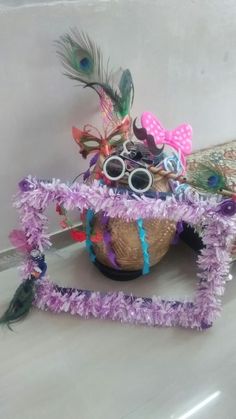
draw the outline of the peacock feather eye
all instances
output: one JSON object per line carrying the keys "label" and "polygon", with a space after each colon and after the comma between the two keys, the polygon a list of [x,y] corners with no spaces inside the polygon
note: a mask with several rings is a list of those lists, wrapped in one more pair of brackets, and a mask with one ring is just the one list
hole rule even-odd
{"label": "peacock feather eye", "polygon": [[212,188],[216,188],[221,187],[221,179],[219,175],[214,175],[210,176],[207,180],[207,182],[208,186]]}
{"label": "peacock feather eye", "polygon": [[85,57],[81,59],[79,63],[80,65],[81,70],[88,71],[88,72],[92,70],[92,64],[91,60],[87,57]]}
{"label": "peacock feather eye", "polygon": [[205,190],[209,192],[216,192],[227,187],[227,182],[224,174],[220,169],[220,168],[208,162],[204,163],[200,163],[197,168],[193,173],[190,173],[190,179],[195,187]]}

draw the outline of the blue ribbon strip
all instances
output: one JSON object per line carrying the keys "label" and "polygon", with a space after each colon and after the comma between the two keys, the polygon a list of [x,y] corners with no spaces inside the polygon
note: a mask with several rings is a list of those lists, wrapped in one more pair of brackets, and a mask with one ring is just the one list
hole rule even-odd
{"label": "blue ribbon strip", "polygon": [[94,211],[90,209],[88,209],[86,213],[86,247],[91,261],[94,262],[96,258],[95,254],[93,250],[93,245],[91,239],[91,223],[93,219],[94,215]]}
{"label": "blue ribbon strip", "polygon": [[146,240],[146,231],[143,225],[143,221],[141,218],[137,220],[138,232],[141,244],[143,256],[143,261],[144,261],[143,265],[143,269],[142,272],[144,276],[150,272],[150,262],[149,251],[149,246]]}

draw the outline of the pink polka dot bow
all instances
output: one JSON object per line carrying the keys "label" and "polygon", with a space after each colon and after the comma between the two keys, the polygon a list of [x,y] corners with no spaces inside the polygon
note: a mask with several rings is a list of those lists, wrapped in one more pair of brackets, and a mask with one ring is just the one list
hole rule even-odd
{"label": "pink polka dot bow", "polygon": [[186,156],[191,154],[192,148],[192,127],[187,124],[183,124],[179,126],[175,129],[169,131],[164,128],[161,123],[152,113],[148,112],[144,112],[141,116],[141,121],[142,127],[146,129],[147,133],[153,136],[156,144],[167,144],[179,152],[182,164],[184,169],[186,168]]}

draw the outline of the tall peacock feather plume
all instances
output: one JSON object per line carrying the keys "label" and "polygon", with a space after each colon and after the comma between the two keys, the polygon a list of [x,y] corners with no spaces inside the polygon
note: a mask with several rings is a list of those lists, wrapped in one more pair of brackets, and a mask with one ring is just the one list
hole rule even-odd
{"label": "tall peacock feather plume", "polygon": [[63,35],[56,43],[58,47],[58,54],[66,71],[65,75],[71,79],[79,81],[85,87],[89,87],[95,90],[100,97],[102,89],[112,102],[114,111],[117,116],[122,119],[129,113],[133,102],[134,92],[134,88],[131,74],[128,69],[123,70],[117,87],[113,87],[112,81],[114,73],[108,70],[108,64],[104,67],[103,57],[100,48],[92,41],[88,35],[73,28],[70,33]]}

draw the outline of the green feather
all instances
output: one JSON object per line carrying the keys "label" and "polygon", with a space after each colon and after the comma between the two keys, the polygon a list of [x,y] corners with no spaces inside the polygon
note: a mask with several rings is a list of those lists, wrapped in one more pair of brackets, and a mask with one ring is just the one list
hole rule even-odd
{"label": "green feather", "polygon": [[100,95],[99,90],[102,88],[106,94],[112,101],[115,113],[122,118],[128,114],[129,114],[133,99],[134,93],[133,83],[131,74],[128,69],[123,71],[117,88],[113,87],[113,81],[115,73],[108,70],[108,64],[104,68],[103,57],[100,48],[93,42],[87,34],[78,31],[74,29],[70,32],[72,33],[63,35],[56,43],[58,47],[58,54],[66,71],[65,75],[71,79],[76,80],[83,84],[85,87],[89,87],[93,89]]}
{"label": "green feather", "polygon": [[12,324],[24,318],[29,312],[31,308],[34,299],[35,291],[35,280],[32,276],[32,278],[26,280],[20,284],[15,293],[7,309],[3,315],[0,319],[0,324],[7,325],[11,330],[11,324]]}
{"label": "green feather", "polygon": [[122,116],[124,116],[128,114],[133,103],[134,93],[134,87],[132,77],[129,69],[127,69],[123,71],[119,84],[119,89],[121,96],[121,101],[120,99],[121,105],[120,105]]}
{"label": "green feather", "polygon": [[220,168],[208,163],[200,163],[197,168],[194,172],[190,174],[190,179],[188,176],[188,180],[196,187],[203,190],[210,192],[216,192],[227,188],[227,181],[224,175],[220,169]]}
{"label": "green feather", "polygon": [[112,88],[110,84],[99,83],[93,82],[95,83],[88,83],[87,86],[94,88],[98,94],[100,93],[96,90],[96,86],[101,87],[107,95],[112,100],[115,112],[122,118],[129,114],[131,107],[133,103],[134,93],[134,89],[133,82],[130,70],[126,68],[122,73],[119,83],[119,92],[113,88]]}

